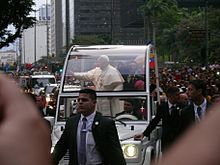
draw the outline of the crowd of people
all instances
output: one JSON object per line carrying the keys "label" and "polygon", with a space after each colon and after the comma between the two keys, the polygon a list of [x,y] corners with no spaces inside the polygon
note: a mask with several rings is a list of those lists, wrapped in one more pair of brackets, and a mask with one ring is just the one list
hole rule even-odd
{"label": "crowd of people", "polygon": [[[0,142],[1,150],[0,154],[1,164],[6,165],[16,164],[19,165],[39,165],[37,164],[46,165],[51,165],[50,148],[50,131],[46,125],[38,114],[34,105],[28,98],[21,94],[16,86],[4,76],[0,75],[1,120],[0,121],[1,125],[0,130]],[[186,164],[191,165],[207,165],[209,164],[216,165],[220,163],[219,155],[220,141],[219,139],[220,135],[219,131],[220,127],[220,113],[219,108],[220,104],[216,104],[215,106],[211,107],[210,111],[213,111],[198,125],[193,128],[172,148],[168,151],[157,165],[182,165]],[[115,131],[109,135],[109,130],[116,130],[112,121],[101,117],[99,121],[93,123],[100,128],[96,130],[98,138],[109,138],[110,142],[105,144],[103,140],[98,141],[99,144],[91,143],[98,150],[97,146],[104,147],[103,152],[102,151],[99,158],[97,153],[94,160],[102,164],[106,162],[112,164],[125,164],[118,141],[117,133]],[[72,144],[74,137],[72,136],[68,137],[68,131],[70,132],[75,125],[70,122],[82,122],[81,120],[85,115],[86,117],[94,113],[94,109],[93,111],[96,102],[94,92],[91,96],[91,92],[82,91],[79,97],[80,110],[82,115],[75,116],[78,120],[70,119],[69,126],[72,129],[67,129],[66,132],[61,139],[63,145],[68,144]],[[76,157],[75,161],[85,161],[85,155],[79,155],[76,149],[71,148],[74,152]],[[106,146],[108,146],[113,144],[113,150],[106,150]],[[108,151],[115,151],[110,155],[103,154]],[[78,133],[79,131],[75,131],[75,138],[77,139]],[[115,141],[113,138],[105,137],[105,135],[114,136]],[[105,133],[99,132],[102,127]],[[59,160],[60,156],[54,159],[55,160]],[[10,159],[11,155],[13,155],[13,159]],[[24,140],[24,144],[20,142]],[[112,157],[114,155],[118,158]],[[88,105],[93,105],[92,107]]]}
{"label": "crowd of people", "polygon": [[197,79],[203,80],[206,84],[206,97],[210,102],[212,97],[216,98],[216,96],[218,96],[220,92],[220,68],[217,64],[213,66],[205,67],[191,67],[187,66],[180,68],[164,68],[160,69],[160,74],[159,72],[160,78],[160,87],[164,90],[165,90],[170,86],[176,86],[180,88],[182,93],[186,92],[189,81]]}
{"label": "crowd of people", "polygon": [[[36,104],[42,116],[52,112],[45,107],[45,98],[42,93],[38,96],[29,95],[29,100],[9,81],[4,76],[0,76],[0,80],[1,88],[0,92],[1,102],[1,122],[2,126],[0,132],[2,136],[0,139],[0,146],[10,145],[6,136],[12,135],[22,139],[32,138],[26,141],[29,144],[34,143],[37,149],[36,152],[31,152],[25,156],[20,154],[16,155],[17,164],[31,164],[37,159],[38,164],[58,164],[60,159],[64,156],[68,148],[70,152],[70,164],[98,164],[96,165],[112,164],[121,165],[126,164],[122,152],[114,121],[101,116],[95,109],[97,103],[95,90],[89,89],[80,90],[77,105],[79,114],[75,115],[68,120],[66,124],[65,129],[51,156],[50,157],[49,150],[50,142],[48,137],[49,132],[38,115],[34,116],[36,111]],[[160,80],[161,96],[167,96],[157,107],[156,115],[147,127],[143,132],[134,136],[135,140],[141,140],[145,137],[149,136],[162,118],[162,145],[163,157],[159,164],[164,165],[168,164],[172,165],[177,164],[183,164],[181,154],[185,157],[191,157],[187,164],[204,165],[208,161],[218,165],[220,161],[216,154],[220,150],[215,145],[220,146],[220,141],[214,135],[219,126],[219,117],[218,105],[216,105],[220,97],[220,85],[218,67],[203,68],[199,67],[183,67],[182,69],[170,68],[166,68],[160,69]],[[23,135],[12,128],[10,122],[15,123],[18,128],[25,125],[25,121],[30,126],[25,126],[30,133],[33,133],[33,128],[37,129],[29,119],[23,118],[27,115],[21,110],[29,108],[28,114],[42,130],[38,130],[34,135]],[[126,113],[134,115],[138,118],[142,118],[138,114],[134,114],[133,108],[134,103],[124,99],[124,111],[115,115],[126,114]],[[206,139],[212,148],[208,148],[209,153],[197,144],[206,143]],[[81,141],[86,137],[90,136],[90,143],[86,145],[86,149],[92,152],[85,152],[85,144]],[[14,104],[16,109],[23,114],[13,117],[11,114]],[[44,140],[47,138],[44,147],[37,146],[38,144],[36,137]],[[5,165],[14,164],[13,160],[1,159]],[[4,158],[10,152],[6,150],[5,152],[0,152],[0,158]],[[76,78],[85,78],[85,74],[73,73]],[[11,139],[15,144],[13,153],[19,152],[16,146],[20,145]],[[25,153],[29,152],[30,148],[26,143],[24,150]],[[193,148],[188,154],[186,151],[194,145],[200,149]],[[190,154],[192,151],[197,152],[194,158]],[[198,142],[196,137],[201,136],[200,134],[204,135]],[[30,98],[36,103],[35,106],[30,102]],[[204,161],[197,159],[201,154]],[[109,66],[108,59],[101,57],[107,61],[106,66]],[[87,134],[83,136],[83,130],[86,130]],[[154,87],[151,92],[158,90]],[[93,134],[93,136],[88,134],[89,132]],[[111,148],[111,150],[106,150],[106,148]],[[202,132],[195,129],[206,131]],[[173,146],[176,141],[177,145]],[[43,152],[44,156],[40,157]],[[189,131],[189,134],[184,134]],[[121,80],[119,86],[123,81]],[[209,156],[204,155],[205,153]]]}

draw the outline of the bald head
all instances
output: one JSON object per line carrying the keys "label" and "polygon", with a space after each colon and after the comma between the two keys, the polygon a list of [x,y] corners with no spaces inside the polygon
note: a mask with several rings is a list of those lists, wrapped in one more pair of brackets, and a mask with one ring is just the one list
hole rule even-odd
{"label": "bald head", "polygon": [[179,98],[179,102],[185,105],[188,105],[189,99],[188,95],[185,93],[180,93]]}

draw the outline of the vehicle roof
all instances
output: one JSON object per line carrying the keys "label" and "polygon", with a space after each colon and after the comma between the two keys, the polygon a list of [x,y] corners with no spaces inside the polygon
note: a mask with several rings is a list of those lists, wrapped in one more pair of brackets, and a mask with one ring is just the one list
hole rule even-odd
{"label": "vehicle roof", "polygon": [[51,87],[56,87],[60,85],[58,84],[47,84],[46,87],[48,86]]}
{"label": "vehicle roof", "polygon": [[145,45],[95,45],[91,46],[75,46],[71,47],[73,48],[70,54],[70,55],[74,55],[82,53],[92,55],[97,55],[104,54],[110,56],[115,56],[115,54],[120,55],[120,54],[124,55],[125,54],[128,56],[132,55],[132,57],[135,53],[137,55],[139,54],[143,56],[146,52],[147,46]]}
{"label": "vehicle roof", "polygon": [[31,76],[23,75],[21,76],[18,77],[20,78],[29,78]]}
{"label": "vehicle roof", "polygon": [[55,76],[53,75],[31,75],[31,78],[55,78]]}

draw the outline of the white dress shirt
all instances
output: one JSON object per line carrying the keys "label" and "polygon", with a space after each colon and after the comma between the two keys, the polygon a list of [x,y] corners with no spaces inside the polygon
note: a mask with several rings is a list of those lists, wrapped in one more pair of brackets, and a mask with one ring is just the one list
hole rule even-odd
{"label": "white dress shirt", "polygon": [[[93,123],[96,112],[95,112],[90,115],[86,117],[87,121],[86,131],[87,129],[86,136],[86,161],[87,159],[86,165],[92,165],[101,164],[102,162],[101,156],[100,155],[96,148],[96,146],[92,132],[92,123]],[[79,152],[80,138],[80,131],[83,123],[82,120],[84,117],[82,114],[78,124],[77,133],[77,150],[79,154]],[[79,158],[79,155],[78,156]]]}
{"label": "white dress shirt", "polygon": [[171,104],[168,100],[169,112],[170,116],[171,115],[171,111],[172,107],[176,107],[176,104]]}
{"label": "white dress shirt", "polygon": [[[195,118],[198,122],[199,121],[205,116],[207,104],[207,100],[205,98],[203,102],[203,103],[199,105],[192,104],[194,105],[194,108]],[[201,117],[199,117],[197,110],[198,107],[201,107]]]}

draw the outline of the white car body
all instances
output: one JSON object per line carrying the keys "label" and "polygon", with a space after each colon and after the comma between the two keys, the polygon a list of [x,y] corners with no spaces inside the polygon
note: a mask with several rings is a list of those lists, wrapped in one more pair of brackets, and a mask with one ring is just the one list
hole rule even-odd
{"label": "white car body", "polygon": [[56,83],[56,79],[55,76],[47,72],[40,72],[36,73],[32,75],[30,75],[30,79],[29,81],[30,85],[32,88],[32,90],[37,92],[43,90],[45,89],[43,88],[45,88],[47,84],[54,84]]}
{"label": "white car body", "polygon": [[[97,46],[73,46],[69,51],[65,61],[63,75],[61,80],[61,84],[58,97],[56,115],[51,136],[52,140],[52,150],[59,139],[65,127],[66,119],[73,114],[76,113],[76,102],[78,95],[78,91],[82,88],[90,86],[92,82],[84,81],[78,81],[72,78],[70,74],[70,71],[84,72],[91,68],[92,65],[98,56],[104,54],[109,56],[111,65],[115,66],[122,62],[128,65],[130,60],[136,60],[139,66],[144,68],[144,73],[138,76],[142,76],[145,85],[143,90],[133,90],[109,91],[97,91],[97,104],[102,102],[105,107],[109,112],[108,116],[112,118],[112,110],[111,102],[115,100],[120,104],[118,111],[123,111],[123,99],[135,99],[141,105],[137,104],[146,111],[142,115],[143,119],[136,120],[138,119],[131,115],[123,115],[113,118],[115,121],[124,156],[128,165],[150,165],[153,159],[159,159],[161,152],[161,129],[159,126],[151,133],[151,137],[147,137],[140,141],[134,140],[134,135],[142,133],[146,128],[155,112],[155,102],[151,100],[149,91],[150,81],[150,73],[154,73],[157,78],[158,77],[157,62],[155,51],[153,45],[134,46],[112,45],[99,45]],[[68,154],[60,161],[60,165],[68,165]],[[150,69],[149,64],[153,57],[155,63],[154,67]],[[121,71],[121,74],[126,78],[128,78],[128,73]],[[156,79],[157,85],[158,87],[158,80]],[[98,112],[100,109],[96,108]]]}

